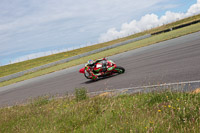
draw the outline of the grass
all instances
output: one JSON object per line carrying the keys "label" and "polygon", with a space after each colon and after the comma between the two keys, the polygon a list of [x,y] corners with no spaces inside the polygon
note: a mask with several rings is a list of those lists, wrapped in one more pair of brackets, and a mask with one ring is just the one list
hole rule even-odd
{"label": "grass", "polygon": [[6,108],[0,108],[0,132],[4,133],[15,132],[91,132],[95,133],[100,132],[167,132],[199,132],[200,128],[200,93],[196,94],[188,93],[165,91],[167,92],[126,95],[121,95],[113,97],[100,96],[90,97],[84,100],[78,101],[74,98],[67,97],[63,98],[50,100],[46,97],[37,99],[37,100],[30,104],[24,105],[18,105]]}
{"label": "grass", "polygon": [[85,100],[87,97],[87,92],[85,88],[76,88],[75,91],[76,101],[78,101]]}
{"label": "grass", "polygon": [[60,53],[34,59],[21,62],[0,67],[0,77],[2,77],[8,75],[25,70],[35,67],[43,65],[49,63],[57,61],[63,59],[80,54],[87,52],[104,47],[111,45],[127,40],[138,37],[143,35],[152,33],[170,28],[186,23],[194,21],[200,19],[200,15],[195,15],[197,16],[194,16],[181,20],[165,25],[149,30],[143,32],[128,36],[128,37],[121,38],[111,41],[90,46],[66,52]]}
{"label": "grass", "polygon": [[160,42],[174,38],[188,34],[195,32],[200,31],[200,23],[189,26],[169,32],[153,36],[149,38],[145,39],[135,42],[128,44],[115,48],[101,52],[94,54],[89,56],[83,57],[80,59],[75,60],[62,64],[57,65],[49,68],[45,69],[32,73],[30,73],[20,77],[7,81],[2,82],[0,83],[0,87],[21,81],[29,79],[35,77],[43,75],[49,73],[53,72],[70,67],[77,65],[82,64],[86,62],[90,59],[96,59],[113,55],[131,50],[150,45],[155,43]]}

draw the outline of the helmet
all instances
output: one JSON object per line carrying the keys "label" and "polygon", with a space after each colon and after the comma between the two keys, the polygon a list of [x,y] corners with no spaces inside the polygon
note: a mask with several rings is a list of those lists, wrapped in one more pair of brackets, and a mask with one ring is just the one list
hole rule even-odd
{"label": "helmet", "polygon": [[89,60],[88,63],[88,65],[91,65],[89,66],[94,65],[94,61],[93,60]]}

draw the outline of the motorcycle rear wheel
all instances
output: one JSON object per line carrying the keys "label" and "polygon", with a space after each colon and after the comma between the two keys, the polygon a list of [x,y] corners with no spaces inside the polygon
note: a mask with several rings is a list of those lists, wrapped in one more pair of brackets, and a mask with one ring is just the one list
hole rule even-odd
{"label": "motorcycle rear wheel", "polygon": [[125,69],[123,67],[119,66],[118,66],[114,69],[118,72],[117,73],[121,74],[125,72]]}

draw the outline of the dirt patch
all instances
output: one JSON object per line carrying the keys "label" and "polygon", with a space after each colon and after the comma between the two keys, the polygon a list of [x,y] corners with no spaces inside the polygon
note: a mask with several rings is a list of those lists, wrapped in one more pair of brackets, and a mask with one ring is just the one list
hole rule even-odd
{"label": "dirt patch", "polygon": [[196,94],[200,93],[200,88],[195,89],[192,93],[194,94]]}

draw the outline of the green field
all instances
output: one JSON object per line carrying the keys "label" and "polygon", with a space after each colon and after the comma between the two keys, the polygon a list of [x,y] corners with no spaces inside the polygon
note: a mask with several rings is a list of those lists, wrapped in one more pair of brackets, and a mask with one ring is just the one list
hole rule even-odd
{"label": "green field", "polygon": [[165,91],[167,92],[126,95],[112,96],[114,97],[107,96],[85,97],[83,92],[81,95],[76,95],[76,98],[71,98],[68,96],[58,99],[54,99],[48,100],[48,97],[39,98],[30,104],[24,105],[17,105],[12,107],[0,108],[0,133],[19,132],[53,132],[51,133],[60,132],[90,132],[94,133],[105,132],[128,132],[132,133],[137,132],[175,132],[196,133],[200,132],[200,94],[175,92]]}
{"label": "green field", "polygon": [[82,48],[70,51],[52,55],[39,58],[26,61],[8,65],[0,67],[0,77],[2,77],[8,75],[25,70],[35,67],[39,66],[56,61],[63,59],[80,54],[87,52],[104,47],[111,45],[127,40],[138,37],[142,35],[148,34],[174,27],[179,25],[197,20],[200,20],[200,15],[195,15],[197,16],[190,17],[176,22],[161,26],[161,27],[154,28],[150,30],[139,33],[133,35],[127,36],[129,37],[122,38],[108,42],[95,45]]}

